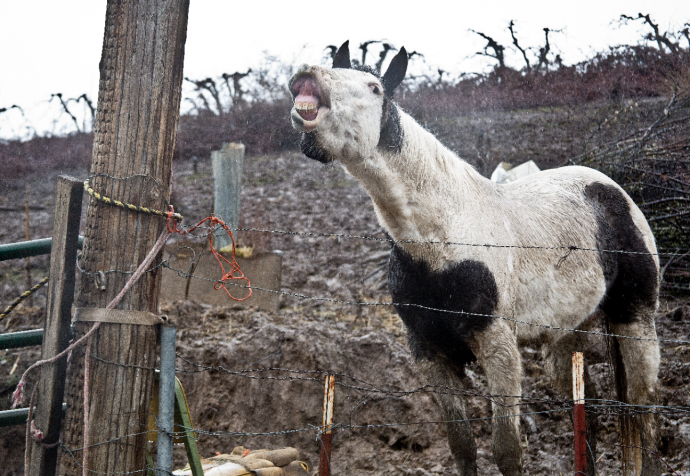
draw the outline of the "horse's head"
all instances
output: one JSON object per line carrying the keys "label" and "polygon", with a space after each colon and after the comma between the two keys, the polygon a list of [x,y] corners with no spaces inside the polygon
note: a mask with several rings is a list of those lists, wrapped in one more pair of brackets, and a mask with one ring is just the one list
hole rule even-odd
{"label": "horse's head", "polygon": [[347,40],[337,51],[331,69],[318,66],[302,65],[290,81],[289,88],[294,102],[291,114],[292,126],[302,133],[302,151],[309,157],[324,162],[330,162],[337,159],[347,162],[369,156],[379,147],[389,150],[394,149],[399,150],[402,144],[402,132],[396,107],[391,101],[395,89],[404,78],[408,62],[407,53],[404,46],[393,59],[386,73],[380,78],[372,68],[366,66],[353,68],[350,61],[349,46]]}

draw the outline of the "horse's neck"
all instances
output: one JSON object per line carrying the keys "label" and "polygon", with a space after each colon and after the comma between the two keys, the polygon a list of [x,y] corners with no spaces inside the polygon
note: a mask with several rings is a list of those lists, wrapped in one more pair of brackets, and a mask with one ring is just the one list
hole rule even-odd
{"label": "horse's neck", "polygon": [[404,134],[404,143],[400,152],[390,153],[377,151],[356,164],[345,164],[347,171],[357,178],[371,197],[381,224],[395,240],[443,241],[449,239],[449,222],[463,219],[463,213],[471,214],[473,207],[479,206],[480,195],[490,191],[490,185],[468,164],[456,156],[406,114],[401,112],[400,119]]}

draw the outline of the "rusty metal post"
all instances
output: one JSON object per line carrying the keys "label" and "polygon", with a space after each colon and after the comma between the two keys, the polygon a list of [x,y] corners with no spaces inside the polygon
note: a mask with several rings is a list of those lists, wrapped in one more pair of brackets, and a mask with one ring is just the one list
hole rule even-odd
{"label": "rusty metal post", "polygon": [[580,352],[572,352],[572,359],[573,397],[574,402],[573,411],[574,433],[575,465],[575,476],[585,476],[587,473],[587,453],[586,430],[585,403],[584,378],[584,369],[583,354]]}
{"label": "rusty metal post", "polygon": [[319,472],[319,476],[330,476],[331,449],[332,437],[332,431],[331,427],[333,423],[334,393],[335,377],[332,375],[327,375],[325,379],[324,401],[323,422],[322,432],[320,436],[321,446]]}
{"label": "rusty metal post", "polygon": [[[30,219],[29,201],[30,193],[30,187],[27,183],[26,188],[25,211],[25,241],[30,241],[30,225],[29,227]],[[26,276],[26,289],[31,289],[32,287],[31,262],[30,257],[27,257],[25,262]],[[29,307],[33,307],[33,296],[29,296],[27,303]]]}

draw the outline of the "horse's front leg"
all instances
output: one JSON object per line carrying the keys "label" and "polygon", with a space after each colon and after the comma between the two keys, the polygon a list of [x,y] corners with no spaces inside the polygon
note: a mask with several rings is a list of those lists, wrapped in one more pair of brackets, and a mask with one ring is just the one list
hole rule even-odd
{"label": "horse's front leg", "polygon": [[504,476],[522,476],[522,449],[520,444],[519,425],[521,386],[523,371],[515,334],[506,321],[496,320],[485,330],[475,334],[471,347],[484,371],[488,381],[488,386],[492,401],[493,418],[492,449],[495,462]]}
{"label": "horse's front leg", "polygon": [[443,418],[446,423],[449,445],[455,460],[459,476],[477,476],[477,470],[476,462],[477,452],[476,443],[471,424],[467,421],[466,400],[464,395],[462,382],[455,369],[446,364],[442,357],[436,357],[431,360],[424,359],[416,364],[430,384],[437,387],[433,389],[437,400],[442,408]]}

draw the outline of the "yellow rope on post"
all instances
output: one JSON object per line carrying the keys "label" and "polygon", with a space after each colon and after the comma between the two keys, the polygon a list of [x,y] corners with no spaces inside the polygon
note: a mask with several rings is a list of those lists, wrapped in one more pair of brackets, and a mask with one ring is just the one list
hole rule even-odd
{"label": "yellow rope on post", "polygon": [[24,300],[47,283],[49,281],[49,277],[44,277],[38,284],[34,286],[30,289],[26,291],[13,301],[0,315],[0,321],[5,317]]}
{"label": "yellow rope on post", "polygon": [[[168,213],[166,212],[121,202],[102,195],[95,191],[89,184],[89,178],[84,183],[84,188],[87,193],[97,200],[105,203],[134,211],[160,216],[166,218],[168,217]],[[181,223],[184,217],[178,213],[173,213],[171,216]]]}

